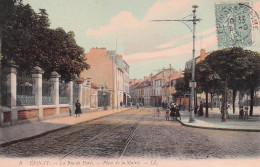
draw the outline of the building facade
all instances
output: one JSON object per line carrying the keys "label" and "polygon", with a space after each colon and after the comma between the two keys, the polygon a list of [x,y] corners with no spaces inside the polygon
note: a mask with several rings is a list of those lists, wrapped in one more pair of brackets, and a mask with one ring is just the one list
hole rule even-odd
{"label": "building facade", "polygon": [[[86,71],[86,70],[81,73],[81,78],[91,78],[91,82],[99,86],[100,88],[97,94],[99,101],[104,100],[103,105],[105,104],[113,108],[119,108],[122,101],[123,104],[124,98],[124,93],[126,97],[125,99],[129,98],[129,78],[128,80],[129,72],[129,66],[123,59],[123,55],[117,55],[115,51],[111,51],[104,48],[91,48],[90,51],[86,55],[87,63],[90,65],[90,69]],[[98,103],[101,105],[102,105],[102,103]]]}

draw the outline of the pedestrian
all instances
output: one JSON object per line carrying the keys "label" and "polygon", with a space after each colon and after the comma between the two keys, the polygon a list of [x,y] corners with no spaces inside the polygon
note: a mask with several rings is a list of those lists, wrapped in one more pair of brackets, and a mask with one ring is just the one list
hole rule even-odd
{"label": "pedestrian", "polygon": [[76,118],[78,115],[79,117],[82,112],[81,109],[81,105],[77,99],[76,105],[75,103],[76,108],[75,110]]}
{"label": "pedestrian", "polygon": [[248,119],[248,107],[246,106],[244,110],[244,114],[242,115],[244,115],[243,119],[246,120],[244,119]]}
{"label": "pedestrian", "polygon": [[199,116],[203,116],[204,115],[203,110],[203,105],[201,100],[200,105],[198,115]]}
{"label": "pedestrian", "polygon": [[184,101],[182,104],[182,110],[185,111],[186,107],[186,103]]}
{"label": "pedestrian", "polygon": [[160,115],[160,111],[158,107],[156,111],[157,111],[157,115],[159,118]]}
{"label": "pedestrian", "polygon": [[160,103],[162,104],[162,109],[166,109],[164,107],[164,102]]}
{"label": "pedestrian", "polygon": [[174,121],[175,115],[175,106],[172,102],[170,109],[170,116],[172,120],[173,121]]}
{"label": "pedestrian", "polygon": [[180,109],[181,111],[180,107],[179,105],[179,107],[175,107],[175,117],[177,121],[177,117],[179,117],[181,121]]}
{"label": "pedestrian", "polygon": [[195,114],[197,117],[198,110],[198,106],[196,104],[195,109]]}
{"label": "pedestrian", "polygon": [[239,113],[239,119],[243,119],[244,115],[244,110],[243,106],[238,107],[240,108]]}
{"label": "pedestrian", "polygon": [[169,122],[169,116],[170,110],[168,109],[166,109],[165,118],[166,116],[166,122],[168,120]]}

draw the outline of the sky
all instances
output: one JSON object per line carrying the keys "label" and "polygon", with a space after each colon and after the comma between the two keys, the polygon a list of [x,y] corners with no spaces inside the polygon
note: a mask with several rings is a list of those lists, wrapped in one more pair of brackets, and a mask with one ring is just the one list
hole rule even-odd
{"label": "sky", "polygon": [[[51,23],[51,28],[62,27],[66,32],[70,31],[74,31],[78,45],[84,47],[86,54],[93,47],[104,47],[108,50],[116,50],[118,54],[124,54],[124,60],[130,65],[130,79],[136,78],[139,79],[152,73],[154,74],[164,68],[168,68],[169,64],[177,70],[183,70],[185,67],[185,62],[192,58],[192,32],[187,26],[180,22],[154,22],[150,20],[163,19],[192,19],[192,5],[199,5],[196,13],[197,17],[202,19],[196,26],[195,56],[199,56],[199,51],[203,48],[207,52],[218,49],[217,42],[215,11],[215,3],[226,3],[231,1],[221,0],[23,0],[25,4],[30,4],[37,13],[40,9],[46,9]],[[248,49],[260,52],[260,29],[254,32],[255,41],[253,46],[247,47]],[[260,0],[252,0],[252,6],[256,12],[260,15]],[[241,0],[233,0],[230,2],[241,2]]]}

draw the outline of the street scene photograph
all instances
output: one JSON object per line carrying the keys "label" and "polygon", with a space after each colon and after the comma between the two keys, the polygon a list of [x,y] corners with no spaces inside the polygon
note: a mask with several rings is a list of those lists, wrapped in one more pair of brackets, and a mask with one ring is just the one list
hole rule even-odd
{"label": "street scene photograph", "polygon": [[119,167],[184,167],[188,166],[211,167],[254,167],[259,166],[260,158],[260,0],[110,0],[0,0],[0,167],[7,167]]}

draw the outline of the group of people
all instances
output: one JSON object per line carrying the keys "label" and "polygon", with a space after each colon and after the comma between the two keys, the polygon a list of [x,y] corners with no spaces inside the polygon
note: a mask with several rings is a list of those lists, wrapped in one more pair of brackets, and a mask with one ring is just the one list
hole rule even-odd
{"label": "group of people", "polygon": [[[181,121],[180,109],[181,111],[181,106],[177,106],[177,104],[173,103],[169,106],[171,107],[167,107],[163,108],[165,109],[165,115],[166,121],[169,121],[170,116],[171,118],[172,122],[173,121],[179,117]],[[156,109],[159,110],[159,108]]]}
{"label": "group of people", "polygon": [[245,107],[241,106],[239,112],[239,119],[245,119],[243,120],[248,119],[248,107],[247,106]]}
{"label": "group of people", "polygon": [[199,116],[203,116],[204,115],[203,108],[203,103],[201,100],[199,107],[197,106],[195,106],[195,115]]}

